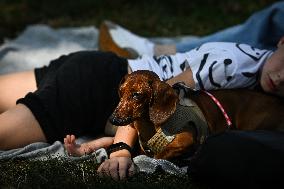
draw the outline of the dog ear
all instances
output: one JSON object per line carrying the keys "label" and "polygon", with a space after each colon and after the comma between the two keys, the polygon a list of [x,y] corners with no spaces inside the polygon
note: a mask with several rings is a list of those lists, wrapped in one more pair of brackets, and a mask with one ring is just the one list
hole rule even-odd
{"label": "dog ear", "polygon": [[176,105],[178,101],[178,97],[173,88],[168,84],[159,80],[158,81],[154,81],[152,85],[153,92],[149,107],[149,112],[150,120],[155,124],[160,124],[164,122],[173,114],[176,109]]}
{"label": "dog ear", "polygon": [[129,75],[130,74],[126,74],[121,80],[119,84],[119,87],[125,82]]}
{"label": "dog ear", "polygon": [[129,74],[126,74],[121,80],[119,84],[118,90],[118,94],[120,98],[121,96],[121,91],[120,90],[123,83],[125,83],[126,79],[127,79]]}

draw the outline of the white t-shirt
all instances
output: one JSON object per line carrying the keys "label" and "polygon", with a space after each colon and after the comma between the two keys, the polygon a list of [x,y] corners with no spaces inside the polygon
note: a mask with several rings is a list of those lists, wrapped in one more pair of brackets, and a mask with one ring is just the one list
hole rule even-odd
{"label": "white t-shirt", "polygon": [[261,69],[267,58],[271,56],[273,52],[268,50],[260,50],[245,44],[222,42],[209,42],[211,43],[206,43],[192,50],[185,53],[178,53],[174,55],[152,57],[146,55],[134,60],[127,60],[132,71],[141,70],[150,70],[155,72],[162,80],[166,80],[176,76],[184,71],[189,67],[190,67],[192,71],[196,89],[204,89],[235,88],[252,88],[257,84],[259,76],[259,72]]}

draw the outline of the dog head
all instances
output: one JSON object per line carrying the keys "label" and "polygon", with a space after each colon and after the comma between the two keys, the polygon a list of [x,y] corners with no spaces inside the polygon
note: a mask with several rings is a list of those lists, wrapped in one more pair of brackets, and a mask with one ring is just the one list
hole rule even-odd
{"label": "dog head", "polygon": [[155,125],[160,124],[167,120],[170,116],[175,111],[177,102],[178,102],[178,97],[174,90],[166,83],[160,80],[158,76],[154,72],[143,70],[139,71],[136,71],[130,74],[126,75],[124,79],[122,79],[119,90],[120,101],[118,105],[110,118],[110,121],[112,124],[120,126],[129,124],[137,120],[148,120],[152,121]]}

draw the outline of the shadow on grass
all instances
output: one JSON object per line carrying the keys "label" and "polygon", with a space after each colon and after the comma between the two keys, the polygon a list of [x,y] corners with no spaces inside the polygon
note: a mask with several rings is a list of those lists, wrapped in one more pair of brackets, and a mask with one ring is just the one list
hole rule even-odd
{"label": "shadow on grass", "polygon": [[158,171],[151,175],[143,173],[139,173],[134,176],[123,181],[115,181],[110,178],[102,178],[98,176],[96,172],[98,165],[94,160],[77,161],[73,161],[58,159],[51,159],[45,161],[11,160],[0,161],[0,168],[1,172],[0,179],[0,188],[74,188],[136,188],[134,189],[143,188],[170,188],[168,189],[177,188],[208,188],[194,183],[189,177],[185,176],[183,177],[167,174],[161,171]]}
{"label": "shadow on grass", "polygon": [[28,25],[33,24],[47,24],[53,27],[61,27],[94,25],[98,27],[101,22],[106,19],[111,20],[129,29],[135,33],[148,37],[165,36],[190,35],[206,35],[224,28],[241,23],[249,17],[254,12],[270,5],[278,0],[261,0],[257,1],[237,0],[231,0],[227,1],[219,0],[171,0],[165,1],[153,0],[149,1],[133,0],[82,0],[78,1],[70,0],[23,0],[0,0],[0,41],[7,37],[14,37]]}

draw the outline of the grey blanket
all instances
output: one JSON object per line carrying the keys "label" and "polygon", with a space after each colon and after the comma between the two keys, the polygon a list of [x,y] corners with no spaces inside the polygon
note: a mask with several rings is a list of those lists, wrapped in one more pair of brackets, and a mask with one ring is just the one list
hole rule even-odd
{"label": "grey blanket", "polygon": [[[0,159],[5,160],[3,159],[23,158],[43,161],[48,160],[51,158],[60,158],[61,160],[65,158],[69,160],[83,161],[89,159],[96,159],[96,162],[100,163],[104,160],[108,158],[107,154],[105,149],[101,148],[89,155],[78,157],[73,157],[69,156],[65,150],[64,146],[61,142],[57,141],[52,144],[41,142],[34,143],[26,146],[22,148],[5,151],[0,151]],[[168,173],[181,176],[186,174],[186,167],[180,168],[168,161],[164,160],[158,160],[148,157],[144,155],[139,155],[141,156],[136,156],[133,160],[136,165],[138,173],[139,172],[154,173],[157,169],[161,170],[161,169]]]}
{"label": "grey blanket", "polygon": [[[98,45],[98,29],[92,26],[90,27],[70,28],[54,29],[44,25],[34,25],[29,27],[16,38],[12,40],[6,39],[5,43],[0,46],[0,73],[7,73],[28,70],[45,65],[48,65],[49,61],[58,57],[63,54],[67,54],[75,51],[84,50],[96,50]],[[107,157],[105,149],[100,149],[93,153],[93,154],[81,157],[69,157],[64,148],[63,144],[57,140],[55,143],[51,144],[39,142],[31,144],[22,148],[5,151],[0,151],[0,159],[25,158],[39,160],[45,160],[49,158],[66,158],[76,160],[83,160],[91,158],[96,158],[98,162],[100,162]],[[186,168],[180,168],[168,161],[164,160],[158,160],[142,155],[134,158],[134,163],[137,165],[138,171],[149,173],[153,173],[157,169],[161,169],[168,173],[178,175],[182,175],[186,174]],[[191,39],[191,36],[184,36],[186,37],[168,38],[155,38],[149,39],[159,43],[167,43]],[[77,141],[80,142],[84,141],[84,137]]]}

